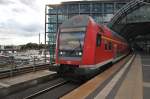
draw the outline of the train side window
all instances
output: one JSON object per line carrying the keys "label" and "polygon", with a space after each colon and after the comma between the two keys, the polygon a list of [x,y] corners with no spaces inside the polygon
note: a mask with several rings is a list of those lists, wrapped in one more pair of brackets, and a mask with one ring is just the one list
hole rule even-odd
{"label": "train side window", "polygon": [[105,50],[108,50],[108,44],[106,40],[105,39],[104,44]]}
{"label": "train side window", "polygon": [[109,42],[109,44],[108,49],[111,50],[112,50],[112,42]]}
{"label": "train side window", "polygon": [[100,47],[101,43],[101,35],[99,34],[97,34],[96,45],[98,47]]}

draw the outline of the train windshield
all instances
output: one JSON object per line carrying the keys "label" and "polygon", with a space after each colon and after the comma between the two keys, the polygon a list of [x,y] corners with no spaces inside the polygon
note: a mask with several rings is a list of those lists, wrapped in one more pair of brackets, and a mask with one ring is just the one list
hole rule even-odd
{"label": "train windshield", "polygon": [[60,56],[67,56],[71,57],[72,56],[77,56],[75,57],[80,56],[82,55],[82,51],[84,40],[85,32],[81,31],[75,31],[73,32],[62,32],[60,33],[60,37],[59,41],[60,39],[59,48],[60,52]]}
{"label": "train windshield", "polygon": [[60,34],[60,45],[59,49],[62,50],[60,49],[65,50],[70,50],[74,49],[78,50],[82,50],[83,44],[84,34],[86,33],[82,32],[70,32],[66,33],[68,32],[64,33],[65,32],[61,33]]}

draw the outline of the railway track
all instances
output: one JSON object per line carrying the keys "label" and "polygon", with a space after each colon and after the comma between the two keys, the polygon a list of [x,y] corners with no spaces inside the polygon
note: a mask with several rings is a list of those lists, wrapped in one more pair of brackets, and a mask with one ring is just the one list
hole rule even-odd
{"label": "railway track", "polygon": [[45,89],[39,91],[28,96],[22,99],[32,99],[40,95],[45,93],[46,92],[53,90],[53,89],[63,85],[67,83],[67,81],[63,81],[63,82],[58,83]]}
{"label": "railway track", "polygon": [[17,68],[9,70],[4,71],[0,71],[0,79],[12,76],[14,76],[27,73],[31,72],[36,71],[47,69],[48,69],[49,65],[50,64],[45,64],[43,65],[31,66],[27,67]]}
{"label": "railway track", "polygon": [[4,99],[57,99],[62,96],[66,94],[76,88],[78,87],[80,87],[78,86],[82,84],[78,84],[67,81],[62,78],[56,77],[58,78],[52,79],[44,83],[42,83],[38,85],[34,86],[24,90],[21,90],[6,96],[3,96]]}

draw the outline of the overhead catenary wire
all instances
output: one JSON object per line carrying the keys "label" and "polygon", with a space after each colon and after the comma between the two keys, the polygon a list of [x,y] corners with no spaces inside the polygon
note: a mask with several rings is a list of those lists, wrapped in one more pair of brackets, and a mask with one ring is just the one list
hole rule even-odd
{"label": "overhead catenary wire", "polygon": [[136,0],[142,3],[150,5],[148,4],[150,4],[150,0]]}

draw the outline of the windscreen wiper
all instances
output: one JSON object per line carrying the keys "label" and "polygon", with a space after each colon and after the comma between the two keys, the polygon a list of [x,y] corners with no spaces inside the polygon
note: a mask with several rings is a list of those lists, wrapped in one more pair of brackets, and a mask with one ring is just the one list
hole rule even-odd
{"label": "windscreen wiper", "polygon": [[71,54],[73,54],[73,52],[75,52],[77,48],[80,48],[82,51],[82,47],[80,39],[77,41],[79,42],[79,46],[76,47],[71,50]]}

